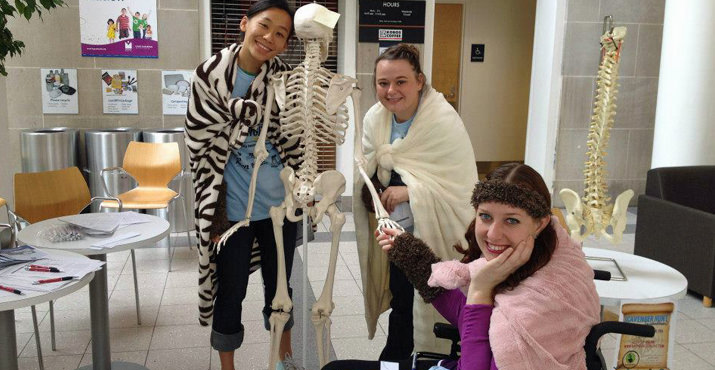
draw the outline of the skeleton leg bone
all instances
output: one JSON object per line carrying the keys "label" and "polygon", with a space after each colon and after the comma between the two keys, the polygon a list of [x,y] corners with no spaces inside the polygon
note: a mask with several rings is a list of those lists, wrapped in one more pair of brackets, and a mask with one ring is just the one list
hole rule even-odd
{"label": "skeleton leg bone", "polygon": [[271,346],[269,354],[269,369],[273,370],[280,357],[279,350],[280,343],[284,328],[286,323],[289,319],[292,308],[292,302],[288,293],[287,282],[284,247],[283,242],[283,232],[282,228],[284,219],[286,214],[285,203],[282,203],[280,207],[271,207],[269,212],[272,221],[277,253],[276,255],[277,271],[276,291],[272,303],[273,311],[269,320],[271,327],[270,333],[271,337]]}
{"label": "skeleton leg bone", "polygon": [[281,311],[274,311],[269,318],[270,328],[270,339],[269,365],[268,369],[272,370],[276,369],[276,365],[280,360],[280,356],[279,349],[281,340],[286,323],[289,321],[290,317],[289,313]]}
{"label": "skeleton leg bone", "polygon": [[321,368],[328,362],[330,343],[330,316],[334,308],[334,303],[332,299],[339,244],[341,231],[345,223],[345,217],[335,205],[337,198],[345,190],[345,178],[339,171],[327,171],[316,178],[315,185],[316,191],[324,196],[314,209],[316,214],[314,218],[318,223],[325,211],[331,222],[330,229],[332,240],[329,261],[329,265],[323,289],[319,298],[312,306],[311,318],[316,330],[316,337],[319,362]]}

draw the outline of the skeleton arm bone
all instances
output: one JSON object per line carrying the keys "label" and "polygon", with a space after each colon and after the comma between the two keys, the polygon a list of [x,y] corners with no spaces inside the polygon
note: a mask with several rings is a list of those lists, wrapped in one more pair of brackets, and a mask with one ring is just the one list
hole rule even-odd
{"label": "skeleton arm bone", "polygon": [[220,246],[224,245],[228,238],[239,229],[249,225],[254,203],[258,172],[263,161],[269,156],[265,146],[265,141],[267,133],[267,129],[270,122],[270,114],[272,107],[275,93],[270,83],[267,88],[267,101],[264,114],[264,121],[254,151],[255,162],[250,182],[247,206],[246,210],[245,219],[237,223],[222,234],[218,244]]}
{"label": "skeleton arm bone", "polygon": [[355,117],[355,137],[354,141],[355,151],[355,163],[362,178],[370,192],[378,224],[378,232],[382,234],[383,227],[396,229],[405,231],[400,225],[389,219],[389,215],[380,201],[380,198],[370,178],[365,171],[364,166],[368,163],[364,155],[364,150],[362,144],[362,114],[359,108],[360,90],[356,87],[351,94],[353,109]]}

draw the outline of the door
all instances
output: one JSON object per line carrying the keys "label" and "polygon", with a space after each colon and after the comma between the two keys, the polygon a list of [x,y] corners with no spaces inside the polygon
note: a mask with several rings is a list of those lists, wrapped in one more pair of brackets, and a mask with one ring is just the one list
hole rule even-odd
{"label": "door", "polygon": [[449,103],[459,112],[460,67],[462,43],[462,22],[463,4],[457,4],[437,3],[435,5],[433,61],[432,76],[432,85],[437,91],[441,92]]}

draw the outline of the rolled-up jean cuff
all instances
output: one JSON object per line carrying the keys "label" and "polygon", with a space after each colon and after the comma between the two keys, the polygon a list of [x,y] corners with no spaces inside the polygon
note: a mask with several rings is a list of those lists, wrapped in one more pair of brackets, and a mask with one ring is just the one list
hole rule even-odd
{"label": "rolled-up jean cuff", "polygon": [[[284,327],[284,331],[290,330],[293,327],[294,323],[293,311],[291,310],[289,319]],[[264,325],[265,329],[270,331],[270,324],[269,320],[270,316],[270,313],[266,313],[265,311],[262,311],[264,319]]]}
{"label": "rolled-up jean cuff", "polygon": [[241,345],[244,339],[244,332],[243,327],[240,332],[232,334],[223,334],[216,331],[212,330],[210,338],[210,343],[213,349],[222,352],[229,352],[238,349]]}

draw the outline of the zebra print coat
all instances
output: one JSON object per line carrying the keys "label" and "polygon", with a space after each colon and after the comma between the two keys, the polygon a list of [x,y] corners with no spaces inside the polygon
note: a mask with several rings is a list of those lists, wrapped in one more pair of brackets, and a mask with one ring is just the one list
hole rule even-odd
{"label": "zebra print coat", "polygon": [[[242,98],[231,98],[237,71],[235,60],[241,48],[239,44],[232,44],[198,66],[194,72],[185,125],[185,140],[189,153],[195,199],[195,225],[199,240],[199,323],[205,326],[210,324],[213,313],[213,303],[217,289],[216,258],[219,249],[211,240],[213,236],[221,235],[229,226],[225,210],[225,185],[223,181],[224,168],[231,151],[241,147],[250,129],[263,123],[264,106],[267,100],[267,87],[271,77],[277,73],[291,68],[277,57],[264,63],[249,89],[247,95]],[[280,134],[279,108],[273,103],[267,137],[279,152],[283,164],[298,169],[300,159],[299,144],[295,139],[288,140]],[[251,263],[251,271],[259,267],[259,253],[254,239]]]}

